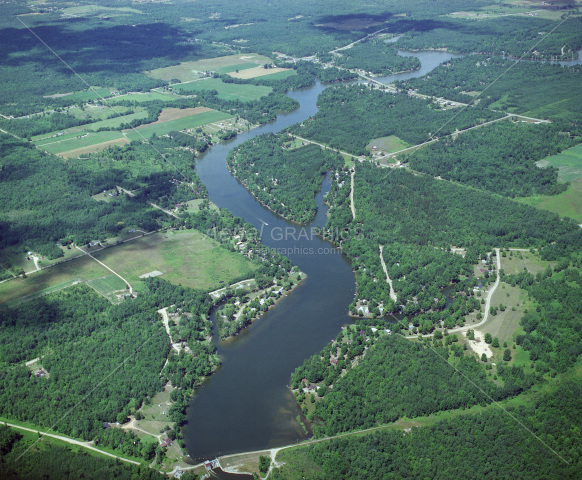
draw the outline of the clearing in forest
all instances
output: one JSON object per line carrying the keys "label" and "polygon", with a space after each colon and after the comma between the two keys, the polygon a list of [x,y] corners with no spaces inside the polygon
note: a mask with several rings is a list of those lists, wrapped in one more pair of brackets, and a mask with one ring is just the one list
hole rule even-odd
{"label": "clearing in forest", "polygon": [[557,195],[550,196],[548,195],[537,195],[529,197],[520,198],[516,198],[517,201],[533,206],[536,208],[550,211],[556,213],[562,217],[568,217],[582,224],[582,177],[572,181],[567,190]]}
{"label": "clearing in forest", "polygon": [[395,152],[402,150],[411,146],[411,145],[394,135],[378,138],[370,141],[366,148],[369,152],[374,153],[378,153],[387,154]]}
{"label": "clearing in forest", "polygon": [[565,182],[570,182],[582,178],[582,144],[581,143],[558,154],[553,155],[537,162],[536,165],[541,168],[552,166],[559,169],[558,176],[558,181]]}

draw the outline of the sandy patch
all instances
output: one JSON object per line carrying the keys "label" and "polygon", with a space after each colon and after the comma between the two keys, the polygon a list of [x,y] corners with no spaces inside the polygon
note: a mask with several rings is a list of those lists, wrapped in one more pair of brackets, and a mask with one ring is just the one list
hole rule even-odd
{"label": "sandy patch", "polygon": [[146,278],[155,277],[163,274],[163,272],[156,270],[140,275],[139,278]]}
{"label": "sandy patch", "polygon": [[114,145],[121,145],[128,144],[131,142],[125,138],[120,138],[93,145],[64,152],[55,154],[63,158],[70,158],[77,157],[84,154],[91,153],[107,148]]}
{"label": "sandy patch", "polygon": [[228,75],[234,78],[246,79],[259,77],[273,74],[290,70],[291,69],[285,68],[276,68],[266,69],[260,66],[256,67],[239,71],[238,73],[234,72],[229,73]]}
{"label": "sandy patch", "polygon": [[[481,357],[484,352],[488,359],[492,359],[493,353],[491,349],[489,344],[485,343],[484,338],[484,334],[479,330],[474,330],[475,340],[471,340],[467,339],[467,341],[471,349]],[[462,333],[466,336],[467,332]]]}

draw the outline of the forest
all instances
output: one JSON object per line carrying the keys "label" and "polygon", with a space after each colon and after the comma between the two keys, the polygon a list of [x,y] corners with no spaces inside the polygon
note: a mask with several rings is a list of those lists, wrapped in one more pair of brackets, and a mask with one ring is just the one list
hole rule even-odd
{"label": "forest", "polygon": [[[581,24],[582,20],[579,16],[571,16],[540,44],[535,41],[540,39],[540,32],[548,33],[557,23],[548,20],[507,15],[499,18],[488,18],[476,21],[449,18],[440,22],[431,29],[411,31],[405,19],[396,23],[396,30],[407,34],[395,44],[400,48],[415,50],[435,48],[445,48],[450,51],[468,54],[472,53],[506,55],[518,58],[524,57],[528,59],[573,58],[574,52],[582,48]],[[535,51],[531,46],[535,44]],[[400,23],[402,30],[398,29]]]}
{"label": "forest", "polygon": [[[125,422],[127,416],[134,413],[180,371],[174,366],[189,367],[186,386],[189,390],[218,364],[213,348],[199,341],[208,328],[205,323],[197,320],[207,316],[214,303],[206,293],[172,285],[160,279],[147,279],[143,295],[113,306],[87,286],[79,285],[51,294],[17,307],[0,309],[1,362],[0,415],[46,427],[56,426],[56,430],[70,436],[107,444],[130,456],[147,458],[149,447],[128,434],[103,430],[103,422]],[[180,332],[195,354],[189,364],[173,362],[163,369],[170,350],[168,338],[157,310],[174,304],[188,314],[180,325]],[[34,376],[22,362],[42,356],[41,365],[48,374],[44,377]],[[75,405],[75,415],[63,416],[65,412]],[[80,402],[78,401],[96,386],[97,390]],[[175,421],[181,420],[179,411]],[[111,434],[119,437],[112,441]]]}
{"label": "forest", "polygon": [[[581,386],[575,377],[556,385],[525,405],[509,408],[510,416],[493,407],[484,411],[455,416],[421,427],[383,429],[365,436],[352,436],[319,443],[289,452],[281,452],[276,459],[285,463],[272,478],[282,480],[306,477],[315,480],[334,478],[366,479],[373,478],[402,478],[421,479],[428,478],[457,479],[461,478],[550,479],[577,478],[579,471],[579,452],[582,445],[579,422],[582,405],[580,401]],[[416,402],[419,397],[414,397],[410,402]],[[517,425],[515,418],[523,425]]]}
{"label": "forest", "polygon": [[293,149],[289,148],[290,138],[284,134],[268,134],[253,138],[230,152],[227,158],[228,168],[244,186],[262,203],[277,213],[290,220],[303,224],[307,223],[315,216],[317,209],[314,198],[320,190],[325,173],[343,164],[343,159],[338,155],[311,144]]}
{"label": "forest", "polygon": [[469,55],[464,57],[453,59],[439,66],[428,75],[418,78],[395,82],[397,87],[403,89],[415,89],[424,94],[467,103],[474,101],[477,105],[501,109],[511,113],[524,113],[535,117],[562,120],[576,124],[582,113],[581,95],[577,87],[582,81],[582,68],[578,65],[568,67],[546,62],[523,61],[518,63],[514,60],[495,57]]}
{"label": "forest", "polygon": [[[65,478],[84,478],[90,480],[100,480],[106,478],[115,478],[121,480],[132,480],[137,478],[145,480],[163,480],[168,477],[155,470],[143,465],[133,465],[76,448],[48,437],[39,438],[37,434],[27,433],[21,434],[20,430],[0,425],[0,476],[6,480],[35,479],[58,480]],[[194,480],[194,476],[189,479]]]}
{"label": "forest", "polygon": [[[335,342],[307,361],[292,374],[293,387],[304,377],[309,383],[318,382],[323,386],[317,390],[318,399],[311,417],[312,425],[316,436],[329,436],[348,431],[368,428],[392,422],[403,417],[411,418],[428,415],[435,412],[467,407],[477,404],[486,405],[493,399],[498,400],[515,395],[532,384],[533,379],[525,377],[522,371],[516,368],[505,368],[506,380],[502,386],[496,384],[486,377],[485,367],[472,357],[466,355],[454,356],[450,346],[431,348],[409,341],[398,335],[378,335],[361,336],[357,330],[350,337],[351,344]],[[479,387],[472,385],[446,362],[450,355],[455,367],[471,378]],[[339,360],[337,365],[330,364],[330,354],[336,357],[336,348],[342,362],[348,369],[340,375],[342,368]],[[362,355],[365,349],[365,353],[354,368],[349,368],[354,355]],[[318,363],[321,355],[327,367]]]}
{"label": "forest", "polygon": [[565,191],[567,184],[557,184],[558,170],[552,167],[542,168],[536,167],[535,162],[579,143],[580,138],[564,135],[564,126],[555,124],[539,124],[535,125],[505,121],[467,132],[454,138],[446,138],[416,151],[407,158],[409,166],[414,170],[509,197],[518,197],[538,194],[551,195]]}
{"label": "forest", "polygon": [[[373,139],[394,135],[412,145],[421,143],[429,140],[431,131],[441,136],[500,117],[499,113],[478,108],[468,109],[461,112],[453,110],[443,110],[438,108],[428,100],[411,97],[402,93],[398,94],[380,90],[371,90],[363,85],[329,87],[318,96],[319,112],[301,124],[288,128],[291,133],[358,155],[367,154],[366,145]],[[449,121],[454,117],[455,122]]]}
{"label": "forest", "polygon": [[387,75],[405,71],[416,70],[420,68],[420,62],[417,57],[405,57],[398,55],[397,49],[381,40],[374,40],[361,42],[347,49],[335,53],[332,58],[333,63],[341,67],[349,69],[360,69],[376,75]]}
{"label": "forest", "polygon": [[[482,259],[491,248],[503,246],[524,247],[544,247],[549,255],[561,255],[558,249],[579,245],[579,227],[571,220],[560,221],[557,215],[533,210],[506,199],[487,193],[397,169],[379,177],[379,169],[368,163],[356,164],[354,199],[357,216],[352,220],[348,197],[338,194],[337,186],[332,187],[328,200],[332,202],[326,235],[334,242],[341,244],[342,250],[353,262],[357,283],[357,299],[367,300],[373,313],[380,303],[386,311],[402,310],[406,314],[443,309],[440,300],[436,304],[430,299],[439,298],[438,290],[465,277],[471,265]],[[398,298],[397,304],[389,299],[389,288],[379,260],[379,245],[385,245],[383,255]],[[430,324],[448,320],[451,315],[460,323],[464,309],[453,309],[424,318],[432,320]],[[453,245],[468,247],[468,253],[464,258],[447,251]],[[352,302],[351,313],[357,313]]]}
{"label": "forest", "polygon": [[[192,154],[175,148],[168,139],[162,138],[153,142],[158,150],[167,152],[163,160],[150,145],[136,143],[122,147],[114,147],[103,153],[92,154],[90,163],[83,159],[70,159],[67,163],[58,157],[44,152],[4,134],[0,134],[0,140],[3,151],[0,174],[3,187],[0,192],[0,221],[1,227],[0,247],[22,246],[51,258],[62,256],[62,252],[55,244],[59,242],[85,244],[93,240],[114,236],[125,226],[138,226],[145,231],[157,230],[167,218],[149,205],[147,201],[161,202],[166,206],[177,200],[182,201],[205,196],[206,190],[193,169]],[[93,200],[91,196],[106,190],[114,189],[118,185],[129,190],[137,190],[134,197],[119,195],[107,202]],[[180,189],[181,182],[188,184],[188,190]],[[172,182],[177,176],[180,182]]]}

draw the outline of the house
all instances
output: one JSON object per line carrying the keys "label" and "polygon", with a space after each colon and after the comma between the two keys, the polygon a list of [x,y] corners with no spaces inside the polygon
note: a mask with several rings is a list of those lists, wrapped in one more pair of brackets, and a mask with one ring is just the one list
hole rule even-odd
{"label": "house", "polygon": [[332,358],[331,357],[330,362],[332,365],[337,365],[338,361],[337,358]]}
{"label": "house", "polygon": [[161,442],[161,446],[163,447],[167,447],[171,445],[172,445],[173,441],[171,439],[167,438]]}

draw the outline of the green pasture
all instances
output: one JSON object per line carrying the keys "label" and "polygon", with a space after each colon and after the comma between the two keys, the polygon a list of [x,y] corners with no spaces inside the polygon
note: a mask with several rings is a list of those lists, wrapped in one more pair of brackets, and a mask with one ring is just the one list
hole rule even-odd
{"label": "green pasture", "polygon": [[36,145],[51,153],[58,154],[110,141],[124,138],[122,134],[117,131],[103,131],[101,132],[88,132],[81,134],[76,134],[63,140],[55,139],[52,142],[48,141],[44,142],[40,145]]}
{"label": "green pasture", "polygon": [[543,167],[552,166],[559,169],[558,176],[558,180],[562,182],[570,182],[582,178],[582,144],[579,144],[569,149],[565,150],[558,154],[546,158],[540,161],[536,162],[536,166]]}
{"label": "green pasture", "polygon": [[215,78],[209,78],[198,81],[177,85],[174,87],[180,94],[190,94],[197,91],[203,91],[216,90],[218,93],[217,97],[226,100],[230,100],[253,101],[267,95],[272,92],[272,87],[258,86],[247,84],[224,83],[222,80]]}

